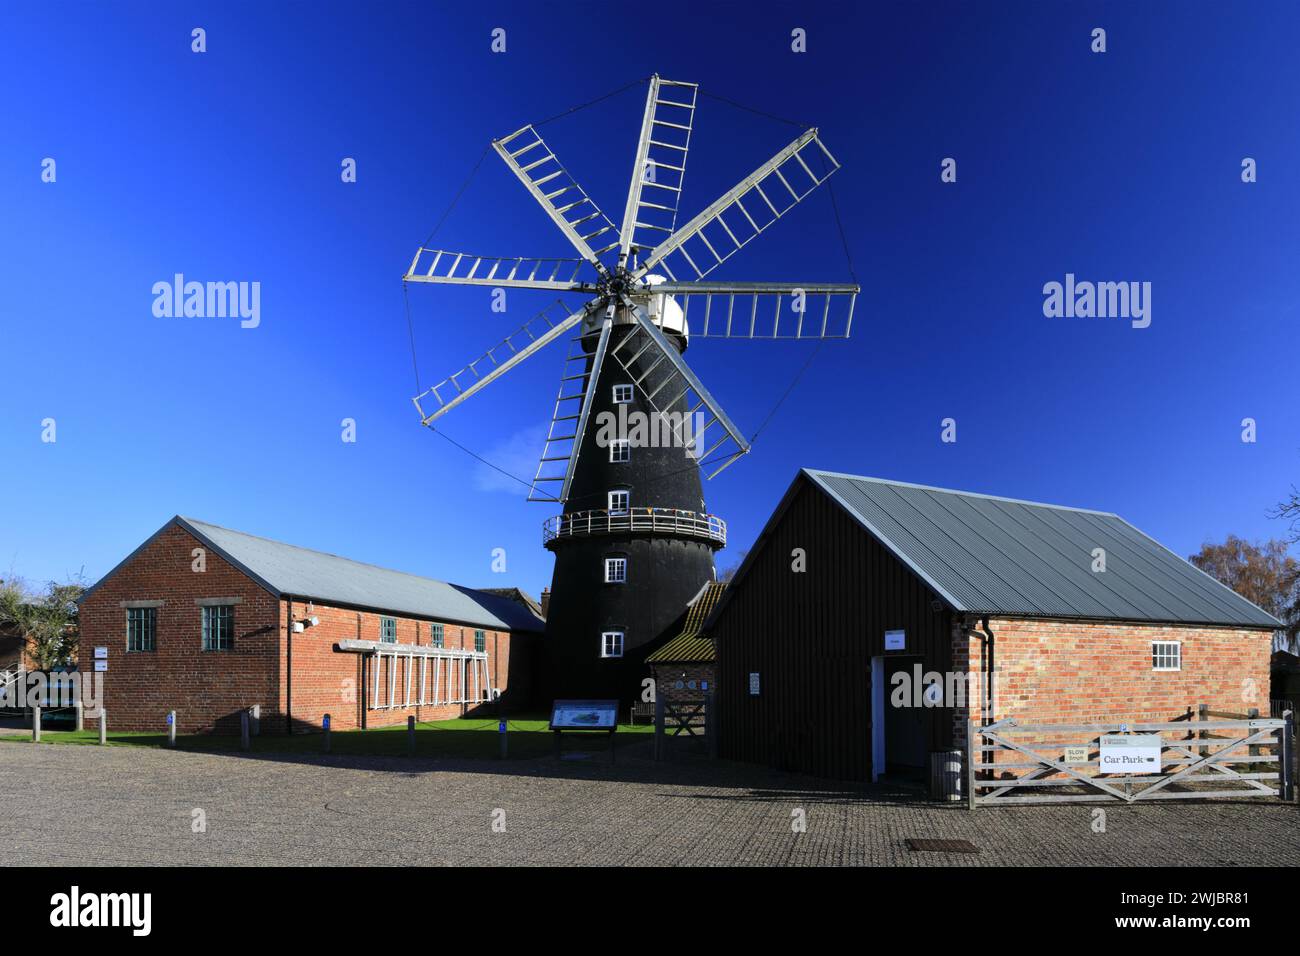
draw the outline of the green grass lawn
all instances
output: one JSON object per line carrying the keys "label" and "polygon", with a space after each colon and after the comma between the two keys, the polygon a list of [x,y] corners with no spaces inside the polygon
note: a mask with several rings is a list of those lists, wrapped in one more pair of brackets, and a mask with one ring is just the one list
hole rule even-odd
{"label": "green grass lawn", "polygon": [[[466,718],[416,724],[416,756],[485,759],[499,758],[498,719]],[[402,756],[409,751],[405,723],[375,729],[332,732],[330,753],[348,755]],[[508,754],[511,759],[543,756],[553,753],[554,743],[547,719],[510,719],[508,723]],[[323,751],[322,733],[293,735],[271,734],[252,738],[250,752],[266,754],[315,754]],[[177,749],[208,752],[239,751],[239,736],[185,735],[177,737]],[[113,746],[165,747],[166,733],[109,731],[106,744]],[[43,729],[41,744],[98,745],[98,730],[57,731]],[[609,745],[604,733],[565,733],[564,750],[604,751]],[[619,747],[642,740],[654,730],[651,724],[619,724],[614,743]],[[20,735],[0,735],[0,742],[31,743],[30,731]]]}

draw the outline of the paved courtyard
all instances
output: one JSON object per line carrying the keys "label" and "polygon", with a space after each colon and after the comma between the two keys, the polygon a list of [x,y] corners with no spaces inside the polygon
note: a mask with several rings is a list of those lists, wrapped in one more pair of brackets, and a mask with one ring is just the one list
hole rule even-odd
{"label": "paved courtyard", "polygon": [[[133,747],[59,746],[3,742],[0,750],[0,863],[86,865],[358,864],[833,865],[1290,865],[1300,864],[1298,808],[1269,800],[1105,807],[1105,833],[1094,832],[1094,807],[1063,806],[981,809],[930,803],[902,790],[845,787],[757,768],[701,761],[655,765],[637,745],[612,768],[598,752],[588,761],[531,760],[510,762],[328,757],[258,757],[175,752]],[[910,852],[907,837],[967,839],[980,853]],[[207,829],[194,833],[200,810]],[[807,832],[793,832],[801,815]]]}

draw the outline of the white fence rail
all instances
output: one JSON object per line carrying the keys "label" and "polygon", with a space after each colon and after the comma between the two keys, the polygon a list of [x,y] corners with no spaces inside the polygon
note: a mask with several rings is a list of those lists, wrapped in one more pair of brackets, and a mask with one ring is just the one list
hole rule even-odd
{"label": "white fence rail", "polygon": [[[980,727],[975,721],[968,725],[966,763],[966,794],[969,807],[1031,803],[1112,802],[1266,796],[1294,800],[1293,715],[1288,712],[1283,718],[1265,718],[1102,724],[1022,724],[1011,718]],[[1143,745],[1149,763],[1138,762],[1134,773],[1120,773],[1101,768],[1102,747],[1113,749],[1125,741]]]}
{"label": "white fence rail", "polygon": [[552,517],[544,523],[542,543],[546,544],[558,538],[634,532],[655,532],[700,538],[726,545],[726,523],[718,516],[676,509],[654,508],[630,508],[623,510],[598,510],[568,513]]}

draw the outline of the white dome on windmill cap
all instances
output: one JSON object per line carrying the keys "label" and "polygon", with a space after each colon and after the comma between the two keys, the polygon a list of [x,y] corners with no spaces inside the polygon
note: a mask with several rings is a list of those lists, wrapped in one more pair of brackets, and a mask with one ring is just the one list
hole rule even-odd
{"label": "white dome on windmill cap", "polygon": [[[689,338],[689,331],[683,310],[670,294],[655,294],[650,296],[650,311],[652,320],[662,329],[678,333],[685,338]],[[665,277],[653,274],[642,277],[645,284],[651,287],[658,286],[666,281]]]}

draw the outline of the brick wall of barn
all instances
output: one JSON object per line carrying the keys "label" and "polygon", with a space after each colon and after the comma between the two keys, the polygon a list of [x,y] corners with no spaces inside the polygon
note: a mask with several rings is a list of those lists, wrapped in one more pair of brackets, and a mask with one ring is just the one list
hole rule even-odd
{"label": "brick wall of barn", "polygon": [[[279,704],[277,685],[280,638],[277,599],[211,550],[204,551],[202,571],[196,570],[194,549],[203,547],[192,535],[174,524],[155,537],[87,597],[80,606],[80,669],[93,672],[94,647],[106,647],[108,668],[104,675],[104,701],[110,730],[166,731],[166,712],[176,709],[179,734],[209,732],[216,726],[225,732],[238,732],[238,710],[260,704],[264,724],[276,718]],[[234,599],[234,647],[227,651],[202,651],[202,607],[195,601],[219,597]],[[156,601],[155,651],[127,652],[127,604]],[[97,720],[87,715],[86,727],[98,727]]]}
{"label": "brick wall of barn", "polygon": [[[1074,622],[994,618],[988,623],[993,635],[994,695],[993,719],[1015,718],[1021,722],[1057,723],[1160,722],[1185,718],[1189,708],[1206,703],[1211,710],[1243,714],[1251,708],[1267,709],[1271,632],[1217,627],[1164,626],[1103,622]],[[977,631],[967,636],[954,626],[953,657],[954,669],[969,667],[972,674],[982,674],[987,666],[985,645]],[[1181,670],[1154,671],[1152,665],[1151,641],[1181,642]],[[954,736],[957,746],[965,741],[965,720],[982,717],[982,692],[972,693],[969,708],[955,709]]]}
{"label": "brick wall of barn", "polygon": [[[291,635],[291,620],[306,617],[306,602],[275,597],[209,548],[205,551],[203,572],[194,570],[194,550],[203,545],[184,529],[172,524],[144,546],[88,596],[81,605],[81,669],[92,671],[94,647],[108,648],[103,697],[110,730],[166,731],[166,712],[177,710],[178,733],[239,733],[239,712],[255,704],[260,706],[262,733],[284,733],[290,703],[295,731],[320,729],[322,715],[330,712],[334,728],[344,730],[362,726],[362,670],[362,655],[334,650],[338,639],[379,640],[380,613],[316,604],[311,609],[321,624]],[[526,703],[530,674],[529,637],[484,628],[491,686],[502,689],[504,706]],[[202,651],[202,599],[231,598],[235,604],[233,649],[223,651]],[[127,606],[144,602],[156,605],[155,651],[127,652]],[[423,721],[461,716],[462,705],[367,710],[367,726],[404,723],[409,713]],[[430,645],[433,622],[396,616],[397,642]],[[444,646],[473,648],[475,627],[444,622]],[[405,697],[404,661],[398,663],[398,694]],[[285,678],[292,651],[292,686]],[[418,695],[418,661],[411,689]],[[86,727],[98,727],[97,720],[88,714]],[[387,662],[382,676],[387,690]]]}
{"label": "brick wall of barn", "polygon": [[[310,612],[320,620],[319,625],[291,635],[293,688],[281,687],[282,698],[291,693],[294,731],[319,729],[324,714],[329,712],[333,729],[344,730],[361,727],[364,702],[366,727],[404,724],[410,715],[420,722],[455,718],[462,715],[496,711],[479,704],[374,708],[374,660],[367,655],[335,651],[335,645],[342,640],[380,641],[380,618],[392,615],[315,604]],[[510,707],[526,698],[528,636],[483,628],[491,686],[503,690],[503,706]],[[397,644],[432,645],[434,622],[395,616]],[[474,626],[443,623],[443,647],[474,650]],[[301,620],[307,615],[304,602],[282,602],[282,632],[288,634],[290,618]],[[396,661],[396,700],[406,702],[406,657]],[[381,703],[387,703],[392,658],[387,656],[380,665]],[[411,671],[411,700],[419,700],[420,658],[416,657]],[[432,693],[432,661],[427,672],[428,690]],[[512,661],[512,643],[516,652]]]}

